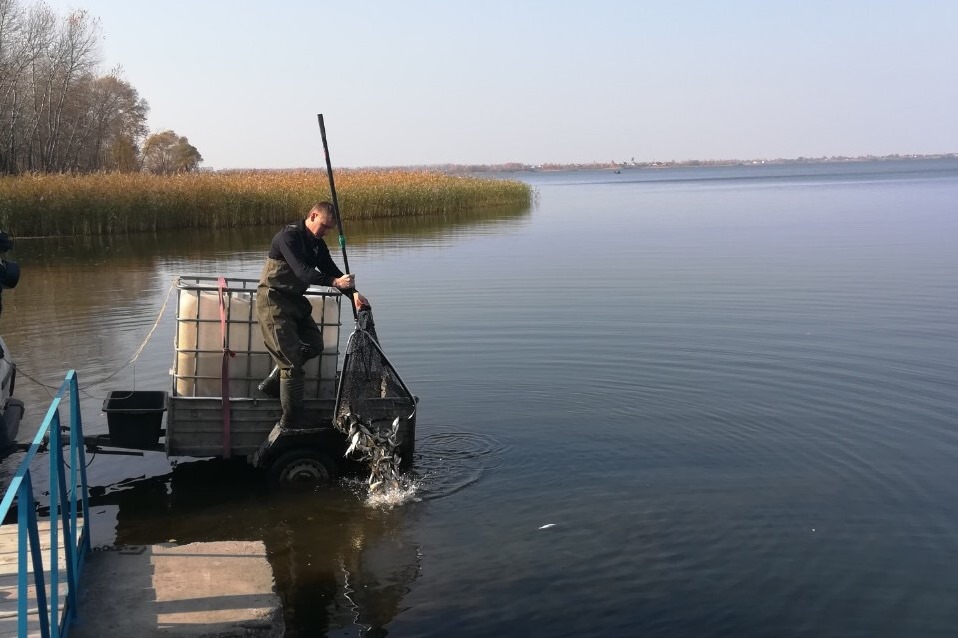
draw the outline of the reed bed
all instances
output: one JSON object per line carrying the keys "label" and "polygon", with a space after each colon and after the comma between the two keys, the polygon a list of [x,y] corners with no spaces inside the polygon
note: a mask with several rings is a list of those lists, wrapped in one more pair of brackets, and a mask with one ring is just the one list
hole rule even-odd
{"label": "reed bed", "polygon": [[[330,199],[327,175],[319,171],[237,171],[221,173],[194,173],[166,176],[138,173],[107,173],[76,175],[36,174],[0,178],[0,229],[20,237],[36,236],[91,235],[154,231],[164,229],[231,228],[283,223],[303,216],[315,202]],[[468,177],[424,171],[349,171],[335,172],[336,189],[343,219],[369,219],[435,215],[496,206],[531,204],[533,195],[530,186],[518,181]]]}

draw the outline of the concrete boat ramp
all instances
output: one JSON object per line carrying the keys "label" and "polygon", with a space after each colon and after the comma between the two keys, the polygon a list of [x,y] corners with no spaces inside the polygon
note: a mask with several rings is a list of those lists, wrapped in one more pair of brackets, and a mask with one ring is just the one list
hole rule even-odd
{"label": "concrete boat ramp", "polygon": [[[69,628],[70,638],[100,638],[104,636],[281,637],[285,631],[280,601],[274,590],[273,574],[262,542],[242,541],[225,541],[180,545],[124,546],[92,551],[86,556],[78,591],[78,615]],[[3,525],[0,537],[0,636],[17,636],[17,534],[15,525]],[[41,636],[35,599],[31,599],[29,636]],[[49,521],[40,521],[41,538],[49,538]],[[60,605],[63,609],[66,586],[61,586]],[[45,573],[49,576],[49,565],[44,564]]]}
{"label": "concrete boat ramp", "polygon": [[272,571],[262,542],[240,541],[225,541],[179,545],[128,546],[90,553],[81,580],[78,615],[70,635],[81,638],[108,636],[234,636],[281,637],[285,632],[279,597],[274,593]]}
{"label": "concrete boat ramp", "polygon": [[[68,371],[30,445],[23,444],[23,454],[0,501],[0,636],[134,637],[161,636],[273,637],[285,634],[283,614],[264,543],[256,541],[229,541],[108,547],[99,551],[91,549],[86,447],[79,416],[79,388],[75,370]],[[60,419],[61,408],[69,413],[69,429]],[[34,490],[35,469],[43,488]]]}

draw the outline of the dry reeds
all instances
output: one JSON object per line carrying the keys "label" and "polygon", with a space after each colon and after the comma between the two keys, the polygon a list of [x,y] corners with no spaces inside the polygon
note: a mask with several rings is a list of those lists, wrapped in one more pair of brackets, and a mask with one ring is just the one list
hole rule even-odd
{"label": "dry reeds", "polygon": [[[282,223],[304,215],[315,202],[330,198],[326,173],[318,171],[237,171],[225,173],[194,173],[164,176],[143,173],[35,174],[0,178],[0,228],[16,236],[91,235],[196,228],[231,228]],[[494,206],[531,204],[533,194],[530,186],[518,181],[456,176],[424,171],[337,171],[335,175],[338,199],[344,220],[418,216],[451,213]]]}

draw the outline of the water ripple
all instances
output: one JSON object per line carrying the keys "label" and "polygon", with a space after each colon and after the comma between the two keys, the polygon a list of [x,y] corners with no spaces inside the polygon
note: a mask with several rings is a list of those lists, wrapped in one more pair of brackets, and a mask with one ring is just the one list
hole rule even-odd
{"label": "water ripple", "polygon": [[452,495],[480,481],[486,472],[493,470],[500,466],[502,456],[508,449],[491,436],[482,434],[451,430],[440,430],[421,436],[417,441],[417,451],[414,464],[414,474],[423,500],[439,499]]}

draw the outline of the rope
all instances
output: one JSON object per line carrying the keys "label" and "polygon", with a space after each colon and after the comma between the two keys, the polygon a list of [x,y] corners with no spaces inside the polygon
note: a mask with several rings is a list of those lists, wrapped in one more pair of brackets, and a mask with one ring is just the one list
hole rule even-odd
{"label": "rope", "polygon": [[[135,362],[142,353],[158,326],[166,309],[173,289],[176,283],[176,278],[174,278],[171,283],[166,294],[161,308],[151,328],[143,341],[130,359],[122,365],[115,371],[102,379],[91,383],[84,384],[84,387],[78,387],[79,391],[90,398],[99,398],[90,394],[85,390],[101,385],[110,380],[127,367],[132,365],[134,372],[133,376],[134,388],[136,383],[135,368]],[[13,362],[13,367],[21,374],[34,383],[46,389],[48,394],[52,397],[50,390],[56,390],[60,387],[46,384],[38,380],[29,374],[21,367]]]}
{"label": "rope", "polygon": [[86,388],[94,387],[103,383],[111,379],[128,366],[133,365],[142,352],[158,326],[168,304],[169,299],[176,282],[175,278],[171,283],[166,295],[162,306],[152,327],[144,340],[131,358],[116,371],[99,381],[85,385]]}
{"label": "rope", "polygon": [[54,395],[50,390],[58,390],[60,386],[52,386],[44,383],[38,380],[29,374],[13,361],[11,364],[16,370],[18,374],[23,376],[37,385],[45,389],[51,400],[52,401]]}

